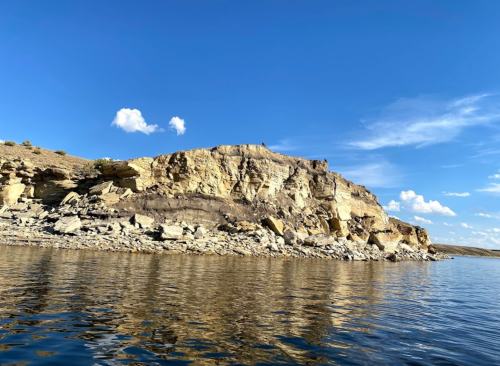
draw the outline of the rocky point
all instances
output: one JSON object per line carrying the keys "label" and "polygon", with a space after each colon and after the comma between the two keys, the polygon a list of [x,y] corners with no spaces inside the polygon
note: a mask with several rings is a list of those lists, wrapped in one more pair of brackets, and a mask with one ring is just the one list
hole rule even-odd
{"label": "rocky point", "polygon": [[341,175],[329,171],[327,162],[283,155],[258,145],[238,145],[183,151],[151,158],[142,158],[103,164],[98,170],[85,168],[86,161],[81,159],[70,164],[63,160],[51,161],[4,153],[0,149],[0,243],[11,245],[32,245],[49,247],[159,253],[178,253],[286,257],[299,257],[353,260],[437,260],[444,257],[436,252],[425,229],[390,218],[378,202],[377,197],[364,187],[344,179]]}

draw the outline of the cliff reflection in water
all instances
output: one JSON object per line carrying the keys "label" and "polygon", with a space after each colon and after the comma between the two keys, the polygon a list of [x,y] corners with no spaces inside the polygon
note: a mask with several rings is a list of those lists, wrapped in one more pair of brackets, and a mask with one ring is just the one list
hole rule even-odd
{"label": "cliff reflection in water", "polygon": [[[30,357],[59,360],[71,357],[76,363],[98,362],[102,364],[163,364],[175,359],[179,362],[196,360],[196,364],[214,364],[293,363],[311,365],[343,360],[357,346],[361,356],[370,359],[371,350],[359,346],[353,337],[353,333],[370,335],[383,325],[376,320],[383,314],[377,307],[391,291],[391,281],[402,282],[401,274],[413,282],[418,275],[418,282],[424,289],[429,279],[429,263],[414,263],[403,270],[397,264],[373,263],[349,263],[313,260],[286,260],[227,257],[164,256],[47,250],[15,247],[0,247],[0,361],[5,362],[30,361]],[[399,291],[395,295],[403,301],[419,293]]]}

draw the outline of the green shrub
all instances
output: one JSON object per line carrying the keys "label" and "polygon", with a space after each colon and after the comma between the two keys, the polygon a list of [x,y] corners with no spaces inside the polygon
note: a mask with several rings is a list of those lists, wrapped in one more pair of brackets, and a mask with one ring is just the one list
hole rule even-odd
{"label": "green shrub", "polygon": [[34,149],[33,152],[33,153],[38,155],[41,154],[41,149],[38,147]]}
{"label": "green shrub", "polygon": [[58,149],[60,150],[55,151],[55,153],[60,155],[64,156],[66,155],[66,151],[64,150]]}
{"label": "green shrub", "polygon": [[5,140],[4,145],[9,146],[15,146],[16,144],[15,142],[11,141],[6,141]]}
{"label": "green shrub", "polygon": [[99,158],[101,159],[96,159],[93,164],[95,169],[99,169],[106,165],[113,163],[114,161],[113,159],[105,158]]}
{"label": "green shrub", "polygon": [[81,172],[85,177],[98,175],[99,173],[99,171],[95,168],[94,163],[89,163],[87,164],[81,168]]}
{"label": "green shrub", "polygon": [[22,143],[23,146],[28,147],[32,147],[32,143],[28,140],[24,141]]}

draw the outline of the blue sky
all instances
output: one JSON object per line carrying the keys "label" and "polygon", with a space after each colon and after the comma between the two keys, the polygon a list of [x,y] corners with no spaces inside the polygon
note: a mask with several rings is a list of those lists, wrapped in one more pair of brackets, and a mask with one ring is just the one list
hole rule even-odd
{"label": "blue sky", "polygon": [[329,161],[331,170],[371,189],[394,216],[428,227],[434,241],[500,249],[500,1],[464,1],[271,1],[21,1],[5,0],[0,2],[0,140],[31,141],[36,145],[92,159],[104,157],[119,159],[163,154],[181,150],[225,144],[264,143],[282,153]]}

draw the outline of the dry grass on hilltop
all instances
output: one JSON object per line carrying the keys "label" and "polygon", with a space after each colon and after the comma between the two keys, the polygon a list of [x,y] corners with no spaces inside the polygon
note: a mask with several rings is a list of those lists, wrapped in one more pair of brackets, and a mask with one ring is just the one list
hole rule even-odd
{"label": "dry grass on hilltop", "polygon": [[471,247],[451,245],[439,244],[432,244],[437,248],[440,253],[451,255],[469,256],[480,257],[500,257],[500,251],[489,250],[489,249]]}
{"label": "dry grass on hilltop", "polygon": [[[32,163],[36,166],[45,167],[52,166],[56,166],[69,169],[77,167],[82,167],[89,164],[89,160],[68,155],[62,155],[58,154],[54,151],[32,146],[34,147],[29,147],[21,145],[9,146],[2,143],[0,146],[0,159],[4,159],[8,160],[15,159],[20,159],[24,161],[28,161]],[[36,151],[40,151],[37,155]]]}

